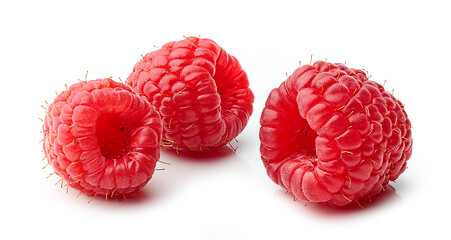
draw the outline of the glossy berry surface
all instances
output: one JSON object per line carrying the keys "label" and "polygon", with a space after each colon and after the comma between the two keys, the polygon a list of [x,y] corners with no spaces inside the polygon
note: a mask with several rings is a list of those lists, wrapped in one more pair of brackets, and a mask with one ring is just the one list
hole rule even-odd
{"label": "glossy berry surface", "polygon": [[162,126],[160,117],[150,104],[133,92],[129,86],[115,82],[109,78],[79,82],[72,85],[58,95],[48,107],[43,126],[44,138],[43,148],[48,162],[62,181],[83,194],[92,195],[103,195],[107,197],[124,196],[142,188],[152,178],[160,153],[160,143]]}
{"label": "glossy berry surface", "polygon": [[202,39],[195,37],[189,37],[183,40],[167,43],[159,49],[145,55],[134,67],[126,82],[139,94],[151,103],[158,111],[162,117],[163,127],[162,145],[180,151],[187,151],[200,152],[216,148],[226,144],[235,138],[245,127],[253,110],[254,95],[250,89],[247,75],[236,58],[229,54],[216,43],[209,39]]}
{"label": "glossy berry surface", "polygon": [[319,61],[311,65],[305,65],[299,68],[277,88],[271,91],[261,116],[260,124],[261,156],[269,177],[277,184],[292,192],[296,198],[306,201],[327,203],[336,206],[342,206],[358,200],[381,192],[388,183],[396,179],[405,171],[407,162],[412,152],[411,124],[404,109],[404,105],[385,90],[382,85],[368,79],[367,75],[361,70],[350,68],[344,65]]}

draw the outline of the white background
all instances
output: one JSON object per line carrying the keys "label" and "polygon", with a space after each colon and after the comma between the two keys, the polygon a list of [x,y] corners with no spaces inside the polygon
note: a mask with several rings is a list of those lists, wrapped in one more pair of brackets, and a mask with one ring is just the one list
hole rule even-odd
{"label": "white background", "polygon": [[[0,6],[0,26],[1,135],[0,199],[0,239],[36,238],[45,239],[236,239],[347,239],[416,238],[449,239],[450,191],[450,155],[449,103],[451,43],[449,6],[439,1],[302,1],[285,2],[281,1],[224,1],[220,2],[187,0],[178,2],[164,1],[38,1],[1,1]],[[78,191],[59,187],[57,176],[46,177],[53,171],[41,159],[41,120],[45,111],[40,106],[45,100],[52,101],[56,91],[64,90],[64,83],[71,84],[84,77],[88,69],[88,79],[111,77],[124,80],[140,57],[169,41],[178,40],[191,35],[211,38],[240,61],[247,73],[255,96],[254,112],[246,129],[232,144],[237,149],[236,154],[227,147],[213,155],[204,157],[180,156],[163,151],[161,159],[172,165],[157,165],[167,170],[156,172],[139,198],[122,201],[95,199],[85,196],[77,197]],[[385,87],[404,103],[413,126],[414,150],[406,171],[393,185],[397,191],[386,194],[364,209],[336,210],[297,201],[269,179],[260,160],[258,135],[260,114],[269,91],[278,85],[302,63],[308,63],[312,54],[313,59],[347,63],[350,67],[367,69],[374,80],[382,83],[387,80]]]}

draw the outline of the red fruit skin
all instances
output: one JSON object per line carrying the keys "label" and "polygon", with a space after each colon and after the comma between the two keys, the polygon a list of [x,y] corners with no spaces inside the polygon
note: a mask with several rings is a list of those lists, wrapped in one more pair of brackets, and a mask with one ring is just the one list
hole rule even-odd
{"label": "red fruit skin", "polygon": [[133,92],[129,86],[115,82],[110,79],[99,79],[90,81],[85,81],[74,84],[59,94],[48,107],[43,125],[44,141],[43,146],[44,152],[49,164],[64,183],[86,195],[103,195],[107,197],[124,196],[142,188],[152,178],[160,153],[160,146],[162,126],[160,117],[150,104]]}
{"label": "red fruit skin", "polygon": [[273,89],[268,98],[260,119],[261,156],[269,177],[277,184],[290,191],[299,199],[306,201],[328,203],[334,206],[343,206],[366,196],[371,196],[381,192],[388,183],[395,180],[406,168],[406,164],[412,153],[412,145],[411,124],[401,102],[396,99],[379,84],[369,80],[362,70],[349,68],[342,64],[336,64],[319,61],[311,65],[305,65],[299,68],[277,88]]}
{"label": "red fruit skin", "polygon": [[150,102],[159,112],[162,118],[163,126],[163,140],[162,145],[180,151],[186,151],[199,152],[213,149],[226,144],[237,136],[244,129],[253,110],[254,95],[250,89],[247,75],[236,58],[228,54],[216,43],[209,39],[202,39],[195,37],[189,37],[183,40],[175,42],[169,42],[159,49],[145,55],[136,65],[126,81],[136,92]]}

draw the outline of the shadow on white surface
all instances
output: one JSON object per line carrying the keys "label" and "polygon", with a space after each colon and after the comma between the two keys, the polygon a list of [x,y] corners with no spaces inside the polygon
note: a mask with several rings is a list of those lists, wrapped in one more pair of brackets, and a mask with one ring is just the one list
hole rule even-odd
{"label": "shadow on white surface", "polygon": [[160,162],[157,163],[157,169],[149,182],[145,187],[124,198],[120,196],[116,198],[112,198],[84,196],[87,201],[91,201],[91,204],[102,205],[107,208],[112,207],[119,207],[126,208],[132,205],[151,205],[168,204],[172,201],[180,201],[181,197],[185,198],[188,196],[194,200],[197,194],[198,199],[213,197],[218,193],[214,189],[222,188],[226,189],[234,186],[234,182],[246,181],[246,179],[250,179],[251,170],[247,163],[237,155],[234,149],[227,145],[210,152],[194,153],[177,152],[174,150],[161,150]]}
{"label": "shadow on white surface", "polygon": [[206,152],[178,152],[173,149],[168,149],[162,150],[163,154],[162,155],[169,158],[189,162],[200,162],[211,163],[221,161],[231,157],[235,155],[235,151],[227,145],[226,145],[214,150]]}
{"label": "shadow on white surface", "polygon": [[396,192],[395,188],[389,184],[385,187],[385,191],[370,197],[365,197],[358,200],[360,202],[353,202],[347,205],[341,207],[335,206],[335,207],[327,203],[311,203],[295,200],[293,194],[281,189],[278,194],[284,195],[287,200],[295,201],[299,206],[302,210],[307,209],[315,215],[328,217],[333,216],[339,216],[360,214],[366,212],[381,208],[396,201],[401,200],[401,197]]}

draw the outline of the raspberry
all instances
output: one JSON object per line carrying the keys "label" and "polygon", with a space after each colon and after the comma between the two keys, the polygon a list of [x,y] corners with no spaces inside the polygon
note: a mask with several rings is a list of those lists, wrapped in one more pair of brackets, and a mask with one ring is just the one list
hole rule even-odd
{"label": "raspberry", "polygon": [[311,65],[305,65],[299,68],[285,81],[271,92],[262,113],[260,123],[261,156],[269,177],[277,184],[292,192],[296,198],[306,201],[328,203],[334,206],[344,206],[365,196],[369,197],[382,191],[389,181],[394,181],[406,168],[406,163],[412,152],[411,124],[404,109],[404,105],[385,90],[380,84],[369,80],[362,70],[349,68],[342,64],[335,64],[319,61]]}
{"label": "raspberry", "polygon": [[163,140],[162,145],[177,150],[199,152],[219,147],[226,144],[237,136],[244,129],[253,110],[254,95],[250,89],[247,75],[236,58],[227,53],[213,41],[209,39],[200,39],[196,37],[191,37],[175,42],[169,42],[159,49],[145,55],[134,67],[126,82],[139,94],[151,103],[159,112],[162,118],[163,126]]}
{"label": "raspberry", "polygon": [[43,126],[44,140],[43,146],[46,158],[58,176],[71,187],[87,195],[103,195],[107,197],[124,196],[142,188],[151,178],[160,155],[159,148],[162,127],[159,115],[146,101],[133,92],[129,86],[115,82],[110,79],[99,79],[74,84],[59,94],[48,107]]}

